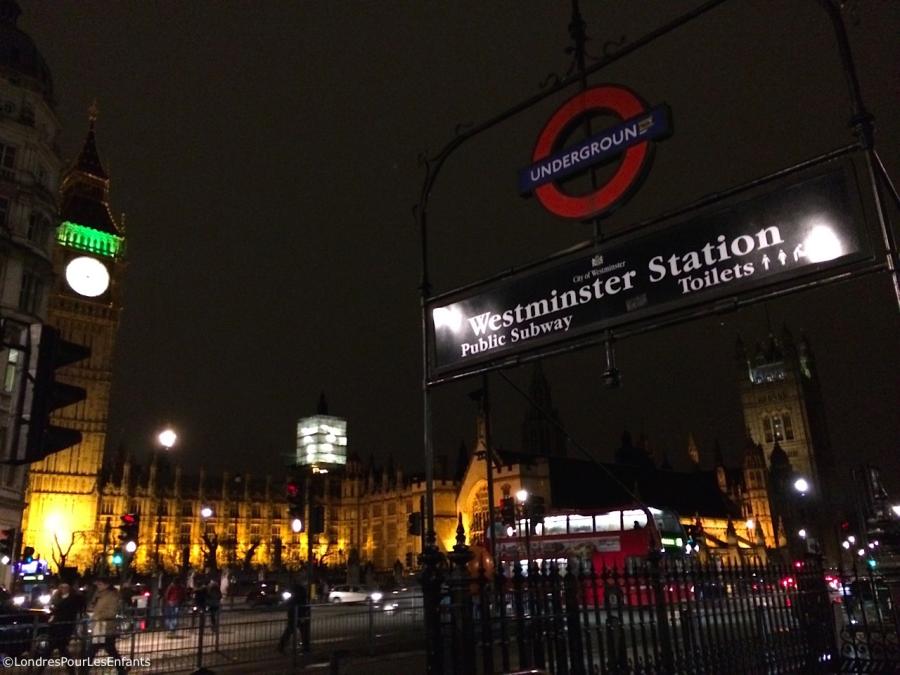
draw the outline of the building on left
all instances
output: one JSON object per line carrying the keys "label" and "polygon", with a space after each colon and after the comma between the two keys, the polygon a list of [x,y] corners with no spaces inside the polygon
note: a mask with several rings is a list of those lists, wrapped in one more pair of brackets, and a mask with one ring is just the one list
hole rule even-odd
{"label": "building on left", "polygon": [[[12,0],[0,0],[0,316],[3,340],[0,359],[3,368],[0,386],[0,450],[4,462],[16,460],[18,420],[23,392],[25,365],[24,350],[30,325],[43,323],[47,317],[49,294],[55,276],[52,261],[58,214],[57,194],[63,164],[57,146],[60,124],[54,111],[54,95],[50,71],[32,39],[17,26],[21,8]],[[0,527],[4,549],[16,552],[22,543],[20,526],[25,505],[26,466],[5,463],[0,464]],[[0,564],[0,583],[9,584],[11,568]]]}

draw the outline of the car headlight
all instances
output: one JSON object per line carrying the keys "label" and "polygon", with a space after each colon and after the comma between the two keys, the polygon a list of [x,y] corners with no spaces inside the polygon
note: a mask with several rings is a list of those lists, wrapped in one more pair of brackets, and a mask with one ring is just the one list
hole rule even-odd
{"label": "car headlight", "polygon": [[382,593],[378,592],[375,592],[371,593],[370,597],[373,602],[378,602],[383,598]]}
{"label": "car headlight", "polygon": [[51,599],[51,595],[49,594],[41,594],[38,599],[40,604],[44,605],[48,605],[50,603]]}
{"label": "car headlight", "polygon": [[24,605],[25,601],[25,596],[21,595],[16,595],[18,596],[14,596],[12,600],[14,605],[19,606]]}

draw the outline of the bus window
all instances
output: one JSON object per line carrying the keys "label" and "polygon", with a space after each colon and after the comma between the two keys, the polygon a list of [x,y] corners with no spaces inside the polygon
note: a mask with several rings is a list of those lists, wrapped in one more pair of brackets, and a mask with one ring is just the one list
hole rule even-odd
{"label": "bus window", "polygon": [[569,517],[569,527],[571,533],[593,532],[593,519],[591,516],[571,515]]}

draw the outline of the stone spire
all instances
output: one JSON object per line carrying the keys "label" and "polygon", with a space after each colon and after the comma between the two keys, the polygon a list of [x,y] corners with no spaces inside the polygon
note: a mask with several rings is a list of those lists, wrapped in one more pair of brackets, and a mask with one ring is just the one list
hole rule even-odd
{"label": "stone spire", "polygon": [[689,433],[687,445],[687,455],[694,469],[700,469],[700,455],[699,448],[692,433]]}

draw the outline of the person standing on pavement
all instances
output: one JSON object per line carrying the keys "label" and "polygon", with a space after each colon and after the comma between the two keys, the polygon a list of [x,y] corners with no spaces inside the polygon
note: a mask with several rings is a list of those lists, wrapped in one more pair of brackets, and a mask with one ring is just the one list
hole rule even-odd
{"label": "person standing on pavement", "polygon": [[222,597],[219,583],[214,579],[210,579],[206,593],[206,601],[209,614],[211,627],[214,633],[218,633],[218,623]]}
{"label": "person standing on pavement", "polygon": [[[92,660],[102,648],[113,659],[122,659],[116,647],[117,627],[117,618],[120,608],[120,595],[109,579],[105,578],[95,580],[96,591],[93,597],[89,611],[91,615],[91,629],[93,640],[88,653],[88,658]],[[125,668],[121,665],[116,669],[120,675],[126,672]],[[84,672],[88,672],[89,667],[85,667]]]}
{"label": "person standing on pavement", "polygon": [[181,605],[185,598],[185,589],[181,584],[180,579],[176,576],[169,585],[166,590],[163,600],[164,604],[163,608],[165,625],[170,637],[174,637],[178,622],[178,613]]}
{"label": "person standing on pavement", "polygon": [[300,634],[303,652],[308,654],[311,650],[310,637],[310,623],[311,619],[307,586],[298,583],[292,586],[286,606],[287,610],[287,624],[278,644],[278,651],[283,654],[287,645],[291,641],[292,650],[299,621]]}

